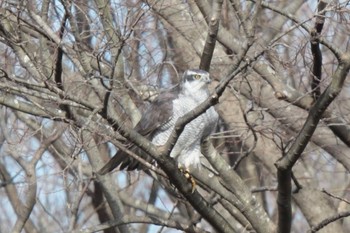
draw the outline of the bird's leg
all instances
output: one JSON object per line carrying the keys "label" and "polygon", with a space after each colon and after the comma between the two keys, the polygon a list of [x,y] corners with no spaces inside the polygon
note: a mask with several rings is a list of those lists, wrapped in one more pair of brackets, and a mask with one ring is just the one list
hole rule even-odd
{"label": "bird's leg", "polygon": [[192,194],[195,190],[196,186],[196,182],[194,178],[190,173],[189,169],[187,168],[183,168],[181,164],[178,164],[178,169],[183,173],[187,180],[191,183],[192,187]]}

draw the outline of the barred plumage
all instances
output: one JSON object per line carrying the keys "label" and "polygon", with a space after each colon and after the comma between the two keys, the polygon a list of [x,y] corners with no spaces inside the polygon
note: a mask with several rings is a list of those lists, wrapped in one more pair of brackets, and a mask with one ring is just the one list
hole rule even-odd
{"label": "barred plumage", "polygon": [[[191,69],[184,72],[179,88],[159,95],[144,114],[142,118],[134,129],[157,145],[164,145],[168,139],[178,119],[194,109],[208,98],[210,94],[208,88],[208,84],[211,80],[208,72],[196,69]],[[196,118],[187,124],[170,154],[170,156],[174,157],[182,167],[189,169],[200,166],[201,151],[200,146],[202,140],[206,138],[215,130],[218,119],[218,115],[214,107],[210,107],[207,111]],[[138,169],[142,168],[138,162],[130,157],[124,151],[120,151],[98,172],[102,174],[108,173],[121,164],[121,169],[127,168],[129,170]],[[150,162],[150,157],[133,145],[131,149]]]}

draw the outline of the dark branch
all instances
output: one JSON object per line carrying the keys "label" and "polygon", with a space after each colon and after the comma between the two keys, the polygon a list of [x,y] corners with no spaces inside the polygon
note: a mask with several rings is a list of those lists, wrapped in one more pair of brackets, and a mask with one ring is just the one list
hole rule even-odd
{"label": "dark branch", "polygon": [[[63,69],[62,71],[63,56],[64,54],[63,50],[59,45],[57,48],[57,53],[54,72],[54,79],[57,86],[60,90],[64,91],[63,86],[62,77]],[[66,21],[67,21],[69,15],[65,11],[64,17],[63,17],[59,31],[59,39],[62,41],[65,30]],[[68,105],[61,104],[59,107],[61,109],[65,112],[68,119],[72,119],[73,117]],[[59,96],[63,99],[66,98],[63,96]]]}
{"label": "dark branch", "polygon": [[318,99],[321,93],[320,84],[319,86],[322,76],[322,51],[321,53],[319,42],[317,38],[318,35],[314,30],[311,34],[312,37],[311,42],[311,50],[313,57],[313,65],[311,77],[311,83],[312,93],[314,100]]}
{"label": "dark branch", "polygon": [[311,79],[311,83],[312,93],[315,101],[318,99],[321,93],[320,84],[322,76],[322,53],[320,47],[319,37],[323,27],[325,19],[325,14],[324,10],[327,4],[325,2],[321,1],[320,0],[318,7],[318,11],[319,15],[316,16],[316,20],[314,28],[311,32],[311,50],[313,57],[313,65]]}
{"label": "dark branch", "polygon": [[325,110],[336,97],[339,93],[343,85],[345,79],[349,71],[350,67],[350,59],[349,55],[344,54],[342,60],[340,60],[337,69],[332,77],[332,81],[330,84],[310,110],[308,117],[302,129],[291,147],[285,156],[278,161],[276,163],[277,168],[284,170],[291,169],[299,158],[304,150],[315,130]]}
{"label": "dark branch", "polygon": [[284,157],[283,157],[275,163],[278,170],[278,207],[279,217],[278,226],[279,232],[290,232],[291,222],[291,171],[294,165],[300,157],[311,138],[324,112],[339,93],[350,68],[350,57],[348,54],[344,54],[339,62],[337,69],[332,78],[332,82],[330,84],[310,110],[307,120],[293,144]]}
{"label": "dark branch", "polygon": [[177,139],[183,130],[186,124],[209,108],[213,104],[212,100],[217,100],[217,98],[209,98],[208,100],[199,106],[192,112],[179,119],[171,136],[166,145],[168,145],[167,149],[160,152],[152,143],[134,130],[131,130],[121,122],[115,121],[107,115],[100,111],[100,115],[106,119],[115,131],[119,132],[129,140],[137,145],[155,159],[159,165],[167,174],[170,180],[198,212],[216,229],[220,232],[232,232],[230,225],[225,220],[220,213],[210,207],[206,200],[196,191],[192,193],[192,186],[187,179],[179,170],[173,158],[167,155],[167,151],[171,151],[172,147],[171,145],[175,145]]}
{"label": "dark branch", "polygon": [[285,171],[279,170],[277,171],[278,191],[277,201],[278,211],[278,233],[287,233],[291,231],[292,216],[291,197],[292,190],[291,175],[291,170],[289,169]]}
{"label": "dark branch", "polygon": [[224,0],[216,0],[211,4],[213,4],[212,11],[212,15],[209,22],[209,27],[205,45],[203,51],[201,58],[201,62],[199,68],[203,70],[209,71],[212,58],[215,47],[217,35],[219,27],[220,18],[223,1]]}

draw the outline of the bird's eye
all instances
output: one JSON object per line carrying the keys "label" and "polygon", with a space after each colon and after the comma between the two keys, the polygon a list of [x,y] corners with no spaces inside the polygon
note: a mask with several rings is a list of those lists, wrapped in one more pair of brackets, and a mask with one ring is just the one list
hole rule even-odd
{"label": "bird's eye", "polygon": [[194,78],[197,80],[198,80],[202,77],[198,74],[197,74],[193,76],[195,77]]}

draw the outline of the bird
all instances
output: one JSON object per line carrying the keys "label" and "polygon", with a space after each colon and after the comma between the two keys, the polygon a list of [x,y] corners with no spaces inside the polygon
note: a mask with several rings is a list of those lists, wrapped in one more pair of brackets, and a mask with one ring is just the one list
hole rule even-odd
{"label": "bird", "polygon": [[[210,93],[207,85],[211,82],[210,74],[206,71],[198,69],[188,69],[183,73],[181,81],[177,87],[159,94],[146,110],[137,124],[134,129],[140,134],[147,138],[156,146],[161,146],[165,144],[174,129],[176,123],[179,118],[192,111],[200,104],[210,97]],[[178,167],[186,171],[201,167],[201,159],[203,155],[201,152],[201,142],[207,138],[215,131],[220,116],[212,106],[203,113],[191,121],[185,127],[169,155],[177,161]],[[144,168],[141,163],[127,154],[126,152],[119,150],[97,173],[101,175],[105,175],[120,166],[120,170],[139,170]],[[129,145],[128,148],[142,158],[149,162],[153,162],[151,157],[141,149],[135,145]]]}

